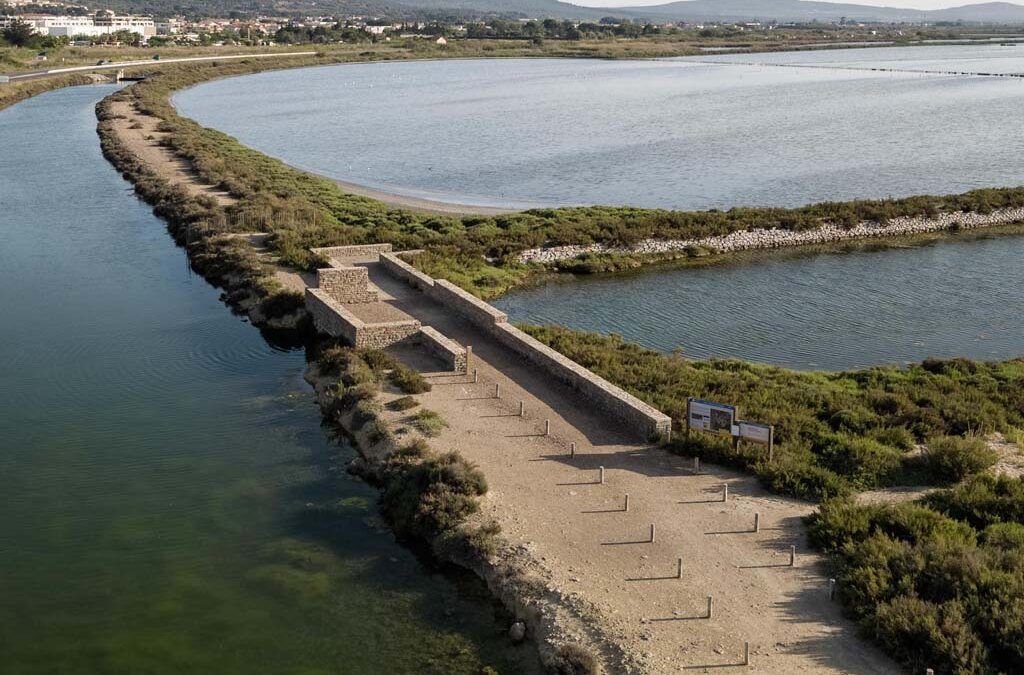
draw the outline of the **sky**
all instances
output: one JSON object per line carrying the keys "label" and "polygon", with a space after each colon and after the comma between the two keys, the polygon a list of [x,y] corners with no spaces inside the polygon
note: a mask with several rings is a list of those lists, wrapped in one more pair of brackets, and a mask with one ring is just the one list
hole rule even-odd
{"label": "sky", "polygon": [[[987,0],[841,0],[845,4],[855,4],[918,9],[923,10],[948,8],[972,4],[977,4]],[[640,6],[658,4],[662,4],[673,0],[567,0],[575,4],[592,7],[624,6]],[[1019,4],[1018,0],[1007,0],[1014,3]],[[826,2],[839,0],[821,0]]]}

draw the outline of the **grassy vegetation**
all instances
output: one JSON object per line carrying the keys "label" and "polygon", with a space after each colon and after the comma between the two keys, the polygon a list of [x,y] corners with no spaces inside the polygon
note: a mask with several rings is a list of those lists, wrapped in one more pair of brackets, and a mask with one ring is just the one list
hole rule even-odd
{"label": "grassy vegetation", "polygon": [[[404,446],[383,459],[369,464],[363,475],[382,490],[382,509],[392,526],[402,535],[432,543],[441,537],[443,545],[482,556],[492,549],[499,530],[491,524],[478,532],[455,534],[461,524],[478,509],[478,497],[486,493],[487,485],[482,473],[455,453],[436,453],[421,439]],[[394,359],[386,353],[375,350],[354,350],[339,346],[328,346],[320,350],[316,362],[321,376],[337,377],[337,384],[329,390],[332,396],[323,404],[325,416],[336,423],[343,414],[352,413],[350,430],[363,432],[371,443],[378,443],[391,436],[381,417],[382,406],[375,400],[383,377],[393,371]],[[413,418],[416,426],[426,433],[443,428],[446,424],[436,412],[421,409]],[[410,396],[393,402],[408,400],[412,405],[404,404],[397,409],[407,409],[416,405]],[[463,536],[472,537],[472,541],[452,541]]]}
{"label": "grassy vegetation", "polygon": [[1024,480],[977,475],[956,488],[939,491],[921,502],[891,506],[859,506],[846,499],[828,501],[809,520],[811,543],[836,556],[839,597],[867,633],[914,673],[931,667],[940,675],[1024,672],[1024,524]]}
{"label": "grassy vegetation", "polygon": [[37,95],[49,91],[69,86],[81,85],[91,83],[92,79],[88,75],[82,74],[74,74],[56,77],[4,84],[0,84],[0,110]]}
{"label": "grassy vegetation", "polygon": [[[613,336],[575,332],[563,328],[523,326],[528,333],[673,417],[678,432],[685,417],[687,397],[705,398],[738,405],[742,418],[773,424],[776,428],[775,460],[769,463],[762,447],[733,448],[728,439],[694,433],[688,440],[677,433],[671,447],[677,452],[747,469],[757,474],[765,485],[776,492],[817,500],[865,489],[898,484],[949,483],[989,467],[995,458],[972,436],[1024,427],[1024,359],[990,364],[959,360],[929,360],[910,368],[880,367],[843,373],[803,372],[730,360],[694,361],[649,350]],[[927,451],[920,454],[909,452],[916,444],[926,444]]]}
{"label": "grassy vegetation", "polygon": [[413,425],[423,434],[430,437],[435,437],[440,435],[441,431],[448,426],[447,422],[436,412],[428,409],[422,409],[412,416]]}
{"label": "grassy vegetation", "polygon": [[[162,120],[162,129],[170,134],[165,143],[192,163],[204,181],[224,188],[240,202],[210,215],[210,223],[220,231],[263,229],[271,233],[269,244],[282,263],[301,269],[315,268],[320,262],[309,253],[310,247],[389,242],[400,248],[426,249],[414,263],[429,274],[448,279],[482,297],[493,297],[529,280],[539,269],[516,263],[515,255],[525,249],[549,245],[602,243],[614,246],[630,245],[646,238],[697,238],[757,227],[806,230],[830,221],[847,227],[863,220],[883,221],[900,216],[934,215],[947,209],[986,212],[999,208],[1024,205],[1024,188],[986,189],[945,197],[921,196],[895,200],[875,200],[819,204],[798,208],[736,208],[725,211],[684,212],[618,207],[540,209],[493,217],[428,215],[389,207],[373,199],[347,194],[331,180],[307,174],[245,147],[228,136],[178,116],[167,98],[176,90],[213,78],[276,68],[360,60],[407,59],[439,55],[435,47],[416,44],[411,48],[378,47],[360,52],[326,52],[319,57],[179,65],[128,90],[139,109]],[[512,41],[459,43],[461,52],[444,51],[445,56],[621,56],[618,43],[599,41],[594,44],[558,42],[555,47]],[[602,256],[560,267],[577,272],[601,271],[639,265],[640,259]],[[656,51],[664,46],[647,45]]]}

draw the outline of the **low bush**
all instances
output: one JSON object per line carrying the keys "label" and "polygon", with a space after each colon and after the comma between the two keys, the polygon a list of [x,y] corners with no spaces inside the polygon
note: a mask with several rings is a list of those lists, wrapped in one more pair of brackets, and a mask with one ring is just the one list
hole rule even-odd
{"label": "low bush", "polygon": [[414,427],[426,436],[433,437],[440,435],[441,431],[448,426],[447,422],[437,413],[431,410],[426,409],[422,409],[412,417],[412,423]]}
{"label": "low bush", "polygon": [[405,396],[394,400],[387,404],[387,407],[391,410],[400,412],[409,410],[419,405],[419,402],[415,400],[412,396]]}
{"label": "low bush", "polygon": [[388,377],[389,381],[405,394],[418,394],[431,391],[432,385],[418,372],[402,364],[399,364],[389,372]]}
{"label": "low bush", "polygon": [[929,439],[922,456],[927,468],[937,482],[957,482],[969,476],[990,468],[998,459],[997,454],[981,438],[965,438],[950,436],[940,436]]}
{"label": "low bush", "polygon": [[452,530],[478,509],[477,497],[486,493],[487,485],[482,473],[455,453],[447,453],[437,456],[429,455],[416,461],[410,461],[406,458],[397,458],[389,463],[382,503],[383,512],[400,533],[424,537],[429,540],[444,532]]}
{"label": "low bush", "polygon": [[664,354],[626,342],[620,337],[578,332],[558,327],[523,326],[524,331],[674,418],[677,427],[685,417],[687,397],[710,399],[737,405],[745,418],[775,425],[775,460],[768,464],[764,448],[743,446],[736,450],[727,439],[694,432],[688,439],[680,432],[670,446],[672,451],[751,471],[771,490],[817,501],[866,488],[919,482],[922,477],[945,483],[988,466],[992,455],[970,440],[939,441],[934,458],[935,473],[921,470],[924,460],[911,460],[906,452],[925,439],[955,435],[968,428],[979,434],[1024,426],[1024,359],[993,363],[932,360],[908,368],[880,367],[840,373],[802,372],[730,360],[692,361],[679,356]]}
{"label": "low bush", "polygon": [[593,654],[577,644],[567,643],[558,648],[552,660],[548,665],[548,671],[555,675],[598,675],[601,671],[598,661]]}

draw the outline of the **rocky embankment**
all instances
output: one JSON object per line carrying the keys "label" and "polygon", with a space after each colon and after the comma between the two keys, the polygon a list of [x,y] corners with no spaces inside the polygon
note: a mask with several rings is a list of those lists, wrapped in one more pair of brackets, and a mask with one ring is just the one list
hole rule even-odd
{"label": "rocky embankment", "polygon": [[519,254],[519,262],[547,264],[575,258],[588,254],[658,254],[691,249],[703,249],[721,253],[755,249],[765,249],[829,243],[858,239],[902,236],[955,229],[973,229],[1024,221],[1024,208],[997,210],[987,214],[958,212],[943,213],[935,217],[916,217],[896,218],[884,223],[862,222],[851,228],[828,224],[816,229],[801,231],[778,229],[757,229],[737,231],[727,235],[685,240],[668,240],[646,239],[631,247],[611,247],[601,244],[561,246],[526,250]]}

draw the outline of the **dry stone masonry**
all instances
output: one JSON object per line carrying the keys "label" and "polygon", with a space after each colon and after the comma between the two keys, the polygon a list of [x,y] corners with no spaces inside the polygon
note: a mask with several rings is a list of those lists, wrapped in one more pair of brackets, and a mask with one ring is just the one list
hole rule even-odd
{"label": "dry stone masonry", "polygon": [[341,247],[313,250],[330,262],[331,267],[317,272],[322,287],[307,289],[307,306],[319,331],[344,339],[356,347],[383,348],[400,341],[414,340],[456,372],[467,372],[468,350],[430,326],[422,326],[416,320],[379,323],[365,322],[344,306],[379,300],[377,292],[369,286],[367,269],[353,266],[353,262],[378,262],[389,274],[422,292],[425,301],[433,301],[468,321],[521,359],[534,365],[577,392],[584,401],[621,422],[625,428],[645,439],[669,433],[671,424],[669,417],[511,325],[506,314],[446,280],[434,279],[413,267],[392,252],[390,244],[374,247]]}
{"label": "dry stone masonry", "polygon": [[530,249],[518,254],[519,262],[545,264],[579,257],[586,254],[654,254],[680,251],[692,248],[702,248],[721,253],[755,249],[764,249],[837,242],[855,239],[900,236],[947,230],[958,226],[965,230],[1024,221],[1024,208],[996,210],[988,214],[961,212],[943,213],[933,218],[923,217],[894,218],[885,223],[864,221],[851,228],[828,224],[816,229],[801,231],[778,229],[757,229],[738,231],[726,235],[684,240],[667,240],[647,239],[631,247],[609,247],[602,244],[575,245]]}

